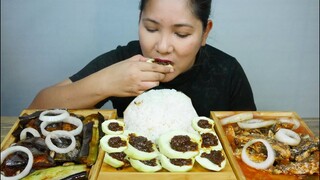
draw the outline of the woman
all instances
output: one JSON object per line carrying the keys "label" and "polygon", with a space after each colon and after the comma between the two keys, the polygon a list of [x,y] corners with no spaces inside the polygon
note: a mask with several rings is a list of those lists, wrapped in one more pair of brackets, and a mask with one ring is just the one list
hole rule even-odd
{"label": "woman", "polygon": [[[139,41],[132,41],[125,46],[121,46],[96,58],[81,70],[69,78],[57,84],[40,91],[28,108],[67,108],[71,109],[92,108],[99,108],[110,99],[118,113],[119,118],[127,106],[136,96],[152,88],[166,88],[181,91],[191,98],[194,106],[199,115],[209,116],[210,111],[217,110],[256,110],[251,88],[247,78],[242,68],[236,59],[205,43],[213,24],[209,17],[211,9],[211,0],[141,0],[140,5],[139,30]],[[151,58],[158,58],[172,62],[172,67],[145,62]]]}

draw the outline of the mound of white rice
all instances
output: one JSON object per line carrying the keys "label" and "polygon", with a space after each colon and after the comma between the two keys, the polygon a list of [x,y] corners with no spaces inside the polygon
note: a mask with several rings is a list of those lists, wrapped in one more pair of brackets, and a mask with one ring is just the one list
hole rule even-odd
{"label": "mound of white rice", "polygon": [[192,119],[198,116],[193,106],[190,98],[181,92],[171,89],[163,89],[159,90],[151,90],[140,95],[135,98],[128,106],[124,112],[124,121],[126,125],[126,129],[147,137],[154,142],[156,142],[156,139],[162,134],[169,131],[176,130],[182,130],[195,133],[191,125],[192,123]]}

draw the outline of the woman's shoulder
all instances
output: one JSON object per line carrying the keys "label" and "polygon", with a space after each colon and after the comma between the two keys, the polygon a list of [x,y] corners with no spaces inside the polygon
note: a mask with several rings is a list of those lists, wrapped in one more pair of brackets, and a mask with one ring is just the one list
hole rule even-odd
{"label": "woman's shoulder", "polygon": [[210,66],[211,65],[215,67],[220,67],[224,69],[230,67],[235,67],[240,66],[240,65],[236,58],[233,56],[219,49],[208,44],[204,46],[202,50],[201,56],[205,63]]}

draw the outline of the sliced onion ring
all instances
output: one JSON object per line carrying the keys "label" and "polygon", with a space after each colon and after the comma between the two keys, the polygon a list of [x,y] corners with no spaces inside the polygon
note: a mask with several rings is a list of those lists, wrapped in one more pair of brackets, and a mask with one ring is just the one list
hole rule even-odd
{"label": "sliced onion ring", "polygon": [[291,146],[296,146],[300,143],[301,139],[299,135],[295,132],[291,130],[283,128],[281,128],[276,132],[275,137],[278,141],[282,142]]}
{"label": "sliced onion ring", "polygon": [[221,121],[220,121],[222,125],[231,124],[229,123],[234,123],[246,120],[248,120],[253,118],[253,113],[251,112],[244,112],[242,113],[241,113],[234,115],[221,119]]}
{"label": "sliced onion ring", "polygon": [[70,116],[70,117],[64,120],[63,121],[63,122],[72,124],[76,126],[77,126],[77,128],[71,131],[69,131],[71,134],[75,136],[81,133],[83,128],[83,124],[81,120],[80,119],[76,117]]}
{"label": "sliced onion ring", "polygon": [[[71,116],[70,117],[59,122],[63,122],[72,124],[76,126],[77,126],[77,128],[71,131],[69,131],[71,134],[75,136],[81,133],[83,128],[83,124],[81,120],[78,118]],[[41,133],[45,136],[47,136],[50,132],[45,129],[47,125],[54,123],[58,123],[56,122],[43,121],[40,125]]]}
{"label": "sliced onion ring", "polygon": [[[243,162],[244,162],[249,166],[258,169],[266,169],[272,165],[274,163],[275,159],[275,153],[271,146],[269,142],[263,139],[255,139],[250,141],[245,144],[242,150],[241,157]],[[258,162],[258,163],[251,160],[248,156],[246,150],[249,146],[257,142],[262,142],[265,146],[267,150],[267,158],[266,160],[262,162]]]}
{"label": "sliced onion ring", "polygon": [[274,120],[270,120],[254,119],[249,119],[251,120],[240,121],[242,122],[237,122],[238,126],[243,129],[252,129],[266,127],[274,124],[277,122]]}
{"label": "sliced onion ring", "polygon": [[36,129],[32,128],[28,127],[30,128],[26,128],[21,131],[20,136],[20,140],[22,140],[26,139],[26,136],[27,132],[30,133],[35,137],[40,137],[41,135],[40,134]]}
{"label": "sliced onion ring", "polygon": [[[67,153],[75,149],[76,145],[76,141],[75,138],[70,132],[61,130],[55,130],[57,131],[53,131],[48,134],[45,139],[45,142],[49,149],[58,153]],[[53,144],[51,138],[60,138],[58,137],[62,137],[71,139],[72,142],[71,143],[68,147],[64,148],[60,148]]]}
{"label": "sliced onion ring", "polygon": [[281,118],[278,120],[282,123],[287,123],[295,125],[292,127],[292,130],[294,130],[300,127],[300,123],[299,120],[295,119],[296,118],[291,119],[287,118]]}
{"label": "sliced onion ring", "polygon": [[27,148],[22,146],[12,146],[8,148],[1,152],[1,164],[2,164],[6,157],[9,155],[18,151],[21,151],[27,154],[28,156],[28,162],[24,170],[20,173],[15,176],[10,176],[8,177],[1,174],[1,180],[13,180],[20,179],[28,175],[31,169],[32,169],[33,161],[33,155],[31,151]]}
{"label": "sliced onion ring", "polygon": [[[53,123],[55,122],[59,122],[63,120],[68,118],[70,115],[68,111],[67,110],[59,109],[55,109],[51,110],[47,110],[42,112],[39,117],[40,120],[45,122],[46,121]],[[55,115],[49,115],[47,114],[57,114]]]}

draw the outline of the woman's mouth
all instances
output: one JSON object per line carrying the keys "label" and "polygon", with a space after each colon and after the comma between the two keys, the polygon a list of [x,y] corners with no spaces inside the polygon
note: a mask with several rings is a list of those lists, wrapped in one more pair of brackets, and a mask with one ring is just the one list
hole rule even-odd
{"label": "woman's mouth", "polygon": [[160,65],[168,66],[172,66],[173,64],[173,62],[169,60],[165,59],[157,58],[153,58],[151,59],[150,59],[146,62],[155,63],[156,63]]}

